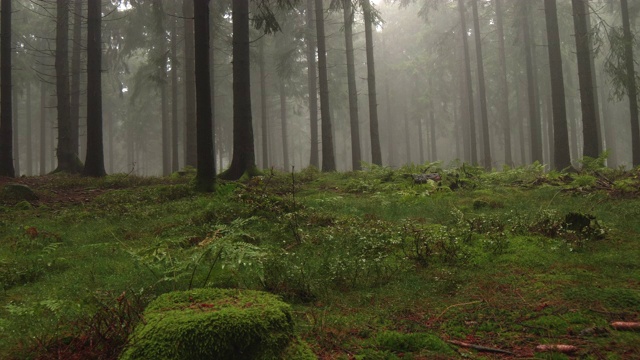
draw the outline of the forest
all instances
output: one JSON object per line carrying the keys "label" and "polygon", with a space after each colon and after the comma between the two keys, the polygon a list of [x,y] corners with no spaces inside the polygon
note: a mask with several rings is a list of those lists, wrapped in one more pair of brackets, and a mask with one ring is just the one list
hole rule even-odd
{"label": "forest", "polygon": [[640,1],[619,0],[2,0],[0,11],[0,287],[0,359],[488,359],[519,358],[566,359],[640,359],[640,125],[638,112]]}

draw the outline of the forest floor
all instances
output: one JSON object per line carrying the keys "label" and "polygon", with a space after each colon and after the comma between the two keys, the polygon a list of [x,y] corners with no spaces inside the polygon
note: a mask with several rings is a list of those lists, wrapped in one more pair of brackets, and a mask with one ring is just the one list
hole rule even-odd
{"label": "forest floor", "polygon": [[[292,174],[274,172],[243,182],[220,182],[214,194],[196,194],[189,175],[155,179],[116,174],[97,180],[63,175],[0,180],[0,359],[116,359],[147,303],[162,293],[196,287],[250,288],[276,293],[293,306],[298,335],[309,344],[319,359],[492,359],[523,358],[640,359],[640,331],[634,328],[640,320],[640,171],[610,170],[595,163],[585,164],[585,170],[571,174],[548,172],[538,165],[488,173],[468,165],[443,169],[437,163],[393,169],[371,166],[359,172],[322,174],[311,168]],[[24,201],[7,196],[2,189],[11,182],[28,185],[39,199]],[[437,173],[440,177],[417,185],[411,174]],[[615,322],[627,322],[627,328],[616,326]]]}

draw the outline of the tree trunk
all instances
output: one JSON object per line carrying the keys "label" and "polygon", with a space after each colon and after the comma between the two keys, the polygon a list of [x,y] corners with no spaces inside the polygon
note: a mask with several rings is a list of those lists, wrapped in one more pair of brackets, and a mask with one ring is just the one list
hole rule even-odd
{"label": "tree trunk", "polygon": [[466,17],[465,13],[464,0],[458,0],[458,6],[461,24],[461,34],[463,43],[465,74],[466,96],[468,108],[469,130],[470,146],[470,160],[473,165],[478,164],[477,147],[477,140],[475,124],[475,112],[473,96],[473,87],[471,73],[471,64],[468,41],[468,29],[466,25]]}
{"label": "tree trunk", "polygon": [[72,145],[76,152],[80,155],[79,131],[80,123],[80,91],[81,65],[82,21],[82,10],[83,0],[74,0],[74,14],[73,37],[71,61],[71,78],[70,101],[70,124]]}
{"label": "tree trunk", "polygon": [[47,145],[46,128],[47,119],[46,92],[46,82],[40,82],[40,123],[39,132],[40,130],[39,139],[40,143],[39,156],[39,175],[46,175],[47,152],[46,154]]}
{"label": "tree trunk", "polygon": [[[194,22],[195,36],[195,73],[197,125],[197,164],[196,187],[199,192],[210,192],[214,190],[216,172],[215,165],[213,136],[212,111],[210,101],[211,97],[210,66],[210,57],[209,0],[194,0],[194,6],[195,18]],[[234,20],[238,14],[235,4],[243,1],[234,1]],[[234,21],[234,38],[236,25]],[[236,58],[234,55],[234,69]]]}
{"label": "tree trunk", "polygon": [[105,122],[104,126],[107,136],[106,144],[107,154],[107,160],[106,169],[107,173],[112,174],[114,173],[114,120],[112,110],[108,109],[104,112]]}
{"label": "tree trunk", "polygon": [[504,150],[505,164],[509,166],[514,166],[511,141],[511,124],[508,98],[509,100],[509,91],[507,77],[506,54],[505,49],[503,17],[503,9],[502,0],[493,0],[495,5],[496,19],[496,24],[498,36],[499,48],[499,64],[500,70],[498,75],[499,79],[499,89],[500,93],[498,106],[501,119],[501,123],[503,128]]}
{"label": "tree trunk", "polygon": [[12,131],[12,141],[14,160],[14,173],[17,178],[21,175],[20,148],[19,139],[19,99],[21,91],[18,87],[15,87],[12,96],[12,110],[13,114],[12,119],[13,124]]}
{"label": "tree trunk", "polygon": [[375,71],[373,47],[373,36],[372,27],[373,19],[371,13],[371,5],[370,0],[365,0],[361,2],[363,10],[364,23],[365,27],[365,33],[367,68],[368,92],[369,108],[370,130],[371,145],[372,163],[376,165],[382,165],[382,156],[381,152],[378,120]]}
{"label": "tree trunk", "polygon": [[404,100],[403,112],[404,132],[405,154],[405,158],[403,162],[405,164],[411,164],[411,135],[409,129],[409,117],[408,110],[409,112],[408,105],[406,99],[406,94]]}
{"label": "tree trunk", "polygon": [[168,58],[167,43],[165,23],[165,11],[162,1],[156,1],[152,3],[152,8],[155,24],[155,40],[158,44],[154,51],[157,51],[157,58],[153,61],[157,61],[158,67],[155,76],[157,85],[160,93],[161,109],[160,119],[161,123],[161,141],[162,175],[168,177],[171,173],[171,126],[168,114],[167,81],[167,62]]}
{"label": "tree trunk", "polygon": [[70,100],[69,71],[68,40],[69,18],[69,0],[57,0],[56,39],[55,65],[56,75],[57,108],[58,112],[58,132],[57,155],[58,164],[56,172],[79,173],[82,169],[82,165],[77,155],[77,145],[74,149],[72,124],[70,122]]}
{"label": "tree trunk", "polygon": [[249,0],[235,0],[232,7],[233,19],[233,143],[233,157],[229,168],[220,176],[228,180],[237,180],[245,174],[252,176],[258,172],[255,163],[254,141],[251,105],[251,95],[249,25]]}
{"label": "tree trunk", "polygon": [[357,92],[353,40],[353,27],[354,15],[351,0],[343,0],[344,31],[346,48],[347,69],[350,117],[351,144],[352,164],[352,170],[361,170],[361,151],[359,129],[359,119],[357,99]]}
{"label": "tree trunk", "polygon": [[529,114],[531,150],[531,162],[537,161],[543,163],[540,113],[539,106],[539,101],[537,95],[537,83],[535,73],[534,58],[534,51],[533,47],[530,22],[531,12],[530,0],[522,0],[522,26],[524,41],[528,94]]}
{"label": "tree trunk", "polygon": [[177,36],[177,13],[174,11],[174,17],[171,21],[171,88],[171,158],[171,173],[178,171],[179,167],[178,140],[179,135],[178,110],[178,71]]}
{"label": "tree trunk", "polygon": [[25,173],[28,177],[33,175],[33,150],[32,148],[33,144],[32,137],[33,139],[32,118],[32,95],[31,91],[32,83],[27,81],[26,86],[26,105],[25,103],[26,111],[26,135],[26,169]]}
{"label": "tree trunk", "polygon": [[101,38],[101,0],[93,0],[88,2],[87,53],[87,152],[83,175],[87,176],[100,177],[106,175],[104,163],[103,132],[101,74],[102,54],[101,47],[102,43]]}
{"label": "tree trunk", "polygon": [[287,116],[287,102],[285,82],[283,79],[280,79],[280,101],[282,141],[283,157],[284,170],[288,172],[290,168],[289,159],[288,133]]}
{"label": "tree trunk", "polygon": [[183,3],[184,35],[184,73],[185,95],[185,144],[184,148],[185,152],[185,165],[194,167],[197,166],[196,115],[195,84],[194,59],[194,24],[193,15],[194,17],[193,7],[194,3],[190,0],[185,0]]}
{"label": "tree trunk", "polygon": [[269,134],[268,127],[267,98],[266,82],[267,74],[265,69],[266,63],[265,65],[264,44],[267,38],[262,38],[259,43],[258,48],[258,56],[260,79],[260,85],[261,131],[262,153],[262,168],[266,169],[270,167],[269,159],[268,134]]}
{"label": "tree trunk", "polygon": [[583,130],[583,156],[588,156],[593,158],[597,158],[599,154],[597,122],[596,119],[594,89],[591,68],[590,36],[586,18],[589,16],[587,0],[572,0],[572,7],[574,18],[574,26],[577,52],[578,74],[579,79]]}
{"label": "tree trunk", "polygon": [[314,0],[307,0],[306,7],[306,18],[307,24],[306,29],[307,51],[308,82],[309,102],[310,128],[310,165],[319,168],[318,114],[317,83],[316,47],[316,41],[314,25]]}
{"label": "tree trunk", "polygon": [[0,50],[0,96],[1,100],[0,123],[0,176],[15,177],[15,170],[13,161],[12,126],[12,61],[11,11],[11,1],[1,1]]}
{"label": "tree trunk", "polygon": [[396,163],[395,154],[395,140],[393,123],[392,119],[391,102],[390,89],[389,82],[388,69],[384,80],[385,99],[387,135],[387,143],[388,165],[392,166]]}
{"label": "tree trunk", "polygon": [[627,89],[629,101],[630,111],[632,150],[632,161],[634,167],[640,165],[640,128],[638,110],[637,90],[636,88],[635,69],[633,49],[633,38],[631,30],[627,0],[621,0],[621,14],[623,22],[623,30],[625,41],[625,59],[627,78],[628,78]]}
{"label": "tree trunk", "polygon": [[476,52],[477,72],[479,87],[479,94],[481,113],[483,144],[483,164],[486,170],[490,170],[492,166],[492,163],[488,117],[485,80],[484,75],[484,63],[482,51],[482,43],[481,39],[477,0],[472,0],[472,6]]}
{"label": "tree trunk", "polygon": [[436,145],[437,139],[436,133],[435,114],[435,110],[433,102],[431,98],[429,100],[429,122],[430,130],[429,128],[430,142],[429,140],[430,146],[430,157],[431,161],[438,161],[437,144]]}
{"label": "tree trunk", "polygon": [[331,108],[329,102],[328,73],[327,65],[326,42],[324,30],[324,12],[322,0],[315,0],[316,26],[318,53],[318,66],[319,76],[320,98],[321,121],[322,135],[322,172],[330,172],[336,170],[335,159],[333,144],[333,138],[331,118]]}
{"label": "tree trunk", "polygon": [[589,32],[589,44],[588,51],[589,49],[590,69],[593,85],[594,108],[597,127],[598,149],[598,153],[601,153],[604,149],[605,133],[604,124],[602,123],[601,108],[599,101],[600,97],[599,92],[599,87],[597,77],[596,64],[595,66],[596,59],[593,46],[593,40],[591,37],[592,22],[591,24],[591,16],[588,12],[585,18],[586,22],[586,27]]}
{"label": "tree trunk", "polygon": [[545,0],[545,14],[547,33],[549,63],[551,86],[551,96],[553,111],[553,144],[554,154],[553,154],[555,169],[560,170],[570,167],[571,163],[568,133],[566,104],[565,101],[565,91],[560,42],[556,3],[556,0]]}

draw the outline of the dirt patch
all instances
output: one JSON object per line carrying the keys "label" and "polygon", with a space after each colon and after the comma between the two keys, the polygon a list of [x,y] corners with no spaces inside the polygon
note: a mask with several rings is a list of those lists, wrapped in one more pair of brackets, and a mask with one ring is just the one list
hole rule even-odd
{"label": "dirt patch", "polygon": [[91,186],[87,183],[79,181],[72,181],[61,183],[55,176],[45,175],[47,176],[11,178],[5,177],[0,177],[0,189],[7,184],[20,184],[25,185],[32,189],[38,196],[38,200],[29,201],[34,206],[46,205],[49,206],[72,205],[90,202],[98,196],[110,190],[109,189],[97,188]]}

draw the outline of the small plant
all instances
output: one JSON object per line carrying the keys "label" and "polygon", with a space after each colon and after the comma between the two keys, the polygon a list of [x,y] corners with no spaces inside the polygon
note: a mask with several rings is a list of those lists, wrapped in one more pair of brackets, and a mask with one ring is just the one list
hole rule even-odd
{"label": "small plant", "polygon": [[[49,334],[37,337],[30,343],[20,344],[13,352],[16,360],[27,357],[42,360],[67,359],[73,360],[92,359],[117,360],[124,348],[128,338],[134,328],[142,319],[142,313],[148,299],[140,294],[125,291],[115,298],[113,294],[109,292],[95,294],[92,299],[96,310],[92,315],[87,315],[69,323],[65,322],[60,324],[60,331],[53,335]],[[49,301],[42,304],[55,310],[61,302],[57,301]],[[69,305],[62,302],[63,306]]]}

